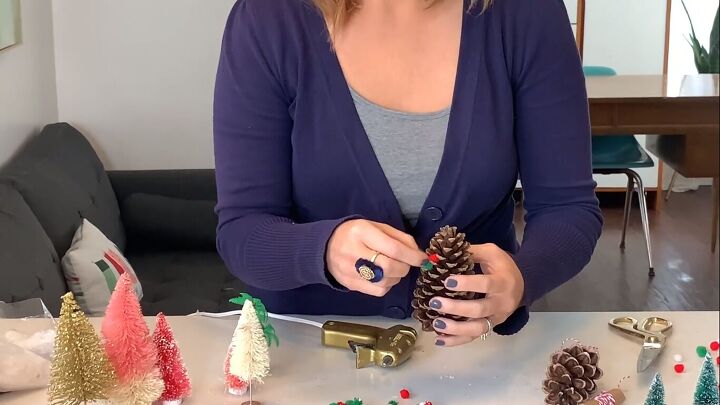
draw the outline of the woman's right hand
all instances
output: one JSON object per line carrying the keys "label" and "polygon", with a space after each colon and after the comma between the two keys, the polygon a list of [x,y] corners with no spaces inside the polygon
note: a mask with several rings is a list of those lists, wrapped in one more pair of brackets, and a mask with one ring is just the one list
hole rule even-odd
{"label": "woman's right hand", "polygon": [[[326,262],[328,270],[337,282],[348,289],[379,297],[383,296],[408,273],[411,266],[420,266],[427,257],[418,247],[413,237],[388,225],[361,219],[345,221],[336,228],[329,241],[326,251]],[[384,277],[374,284],[360,277],[355,268],[356,261],[361,258],[370,260],[376,252],[380,253],[374,262],[384,270]]]}

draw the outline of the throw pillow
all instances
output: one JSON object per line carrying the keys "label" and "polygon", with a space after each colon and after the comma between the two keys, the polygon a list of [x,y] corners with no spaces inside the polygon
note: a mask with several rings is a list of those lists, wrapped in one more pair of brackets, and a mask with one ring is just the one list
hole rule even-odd
{"label": "throw pillow", "polygon": [[131,266],[123,256],[115,244],[87,219],[83,219],[73,238],[71,246],[62,260],[63,271],[68,285],[85,313],[92,316],[103,316],[111,294],[120,275],[126,272],[130,274],[135,283],[135,290],[139,300],[142,296],[142,291],[140,283]]}

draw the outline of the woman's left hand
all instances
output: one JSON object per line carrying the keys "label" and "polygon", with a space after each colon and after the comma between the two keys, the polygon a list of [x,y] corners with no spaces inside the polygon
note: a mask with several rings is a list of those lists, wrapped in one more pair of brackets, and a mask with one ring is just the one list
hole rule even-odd
{"label": "woman's left hand", "polygon": [[519,307],[524,291],[524,281],[521,273],[511,256],[494,244],[471,245],[470,250],[476,263],[482,267],[484,274],[451,276],[444,282],[447,289],[455,291],[468,291],[486,294],[485,298],[474,300],[457,300],[441,297],[435,297],[430,302],[430,306],[442,313],[457,315],[470,318],[466,321],[458,322],[442,317],[435,320],[433,325],[436,331],[443,335],[437,337],[436,344],[442,346],[453,346],[467,343],[489,332],[487,318],[494,326],[502,323]]}

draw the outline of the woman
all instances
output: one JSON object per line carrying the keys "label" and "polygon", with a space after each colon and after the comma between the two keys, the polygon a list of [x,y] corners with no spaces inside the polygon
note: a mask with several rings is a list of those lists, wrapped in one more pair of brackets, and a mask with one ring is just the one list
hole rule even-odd
{"label": "woman", "polygon": [[[441,318],[434,323],[438,345],[462,345],[493,330],[500,334],[515,334],[527,321],[529,304],[577,274],[588,263],[601,230],[602,221],[592,181],[588,109],[582,69],[562,0],[477,0],[239,0],[231,12],[223,40],[215,93],[214,126],[219,218],[218,250],[232,272],[247,284],[249,292],[263,299],[270,311],[311,314],[374,315],[407,318],[419,266],[425,258],[422,248],[442,225],[456,225],[474,244],[471,251],[485,274],[448,278],[448,289],[484,293],[484,298],[469,302],[437,298],[430,303],[442,313],[470,317],[466,323]],[[527,225],[519,247],[513,227],[513,193],[518,177],[522,180]],[[384,274],[359,272],[362,263],[384,269]]]}

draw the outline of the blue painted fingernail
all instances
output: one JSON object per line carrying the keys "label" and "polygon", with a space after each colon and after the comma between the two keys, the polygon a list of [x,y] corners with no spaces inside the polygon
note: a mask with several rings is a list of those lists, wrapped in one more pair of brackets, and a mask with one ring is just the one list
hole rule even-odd
{"label": "blue painted fingernail", "polygon": [[443,346],[445,345],[445,341],[443,340],[438,339],[435,341],[435,345],[439,346]]}
{"label": "blue painted fingernail", "polygon": [[445,281],[445,283],[446,287],[450,288],[454,288],[457,287],[458,283],[456,279],[452,278],[450,278]]}
{"label": "blue painted fingernail", "polygon": [[446,324],[443,320],[437,319],[434,322],[434,327],[437,329],[444,329],[446,328]]}
{"label": "blue painted fingernail", "polygon": [[435,309],[439,309],[442,307],[442,303],[438,300],[436,299],[432,299],[429,304],[431,308]]}

